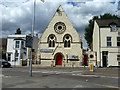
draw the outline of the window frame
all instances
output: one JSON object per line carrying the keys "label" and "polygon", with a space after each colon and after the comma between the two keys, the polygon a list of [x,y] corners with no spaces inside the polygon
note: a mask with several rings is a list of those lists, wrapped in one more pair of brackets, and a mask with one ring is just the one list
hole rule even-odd
{"label": "window frame", "polygon": [[113,25],[110,25],[110,31],[112,32],[116,32],[117,30],[117,26],[115,24],[111,24]]}
{"label": "window frame", "polygon": [[120,60],[120,54],[117,55],[117,60]]}
{"label": "window frame", "polygon": [[[51,47],[55,47],[56,39],[55,35],[51,34],[53,35],[49,35],[48,40],[48,47],[53,48]],[[51,37],[52,37],[52,38],[51,39]]]}
{"label": "window frame", "polygon": [[[71,46],[72,39],[71,35],[67,34],[66,34],[63,39],[64,44],[64,48],[70,48]],[[70,38],[67,38],[68,37]]]}
{"label": "window frame", "polygon": [[16,61],[18,61],[19,57],[19,53],[16,53],[15,60]]}
{"label": "window frame", "polygon": [[25,42],[23,41],[21,41],[21,47],[22,49],[25,48]]}
{"label": "window frame", "polygon": [[118,39],[119,37],[118,36],[117,38],[117,46],[120,47],[120,39],[118,41]]}
{"label": "window frame", "polygon": [[[112,37],[108,36],[107,38],[107,47],[112,47]],[[109,41],[108,39],[109,37],[110,39]]]}
{"label": "window frame", "polygon": [[[19,50],[20,46],[20,42],[21,41],[15,41],[15,48],[18,48]],[[18,42],[19,42],[18,44],[17,42]]]}

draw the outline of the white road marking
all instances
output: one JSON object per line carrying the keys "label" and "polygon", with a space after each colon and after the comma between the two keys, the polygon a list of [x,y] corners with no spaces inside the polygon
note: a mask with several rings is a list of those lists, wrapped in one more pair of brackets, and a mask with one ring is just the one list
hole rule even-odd
{"label": "white road marking", "polygon": [[6,78],[11,76],[4,75],[0,75],[0,78]]}
{"label": "white road marking", "polygon": [[98,77],[107,78],[113,78],[118,79],[118,77],[114,77],[106,76],[92,75],[82,75],[82,72],[81,74],[82,71],[65,71],[67,72],[63,71],[33,71],[33,73],[42,73],[55,74],[71,74],[75,76],[82,76],[87,77],[91,77],[100,78]]}
{"label": "white road marking", "polygon": [[[33,71],[33,73],[43,73],[56,74],[68,74],[72,73],[70,74],[75,73],[81,73],[83,71],[71,71],[73,72],[69,71],[64,72],[66,71]],[[80,75],[82,74],[77,74]]]}
{"label": "white road marking", "polygon": [[0,79],[2,77],[4,77],[4,75],[0,75]]}
{"label": "white road marking", "polygon": [[76,86],[72,88],[83,88],[83,86],[81,85],[76,85]]}

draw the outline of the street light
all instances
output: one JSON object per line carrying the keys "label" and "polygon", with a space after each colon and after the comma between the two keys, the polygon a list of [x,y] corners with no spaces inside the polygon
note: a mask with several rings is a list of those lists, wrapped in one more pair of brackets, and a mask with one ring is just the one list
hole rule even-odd
{"label": "street light", "polygon": [[[32,35],[32,39],[34,37],[34,33],[35,21],[35,6],[36,0],[34,0],[34,2],[33,7],[34,5],[33,9],[33,13],[32,22],[32,34],[31,32]],[[32,41],[31,54],[30,67],[30,75],[32,78],[32,53],[33,45],[33,41]]]}
{"label": "street light", "polygon": [[[31,32],[32,36],[32,39],[34,37],[34,33],[35,21],[35,8],[36,0],[32,1],[34,2],[33,7],[34,5],[33,9],[33,13],[32,22],[32,34]],[[33,45],[33,41],[32,41],[31,54],[30,67],[30,75],[32,78],[32,53]],[[44,2],[44,0],[40,0],[43,2]]]}

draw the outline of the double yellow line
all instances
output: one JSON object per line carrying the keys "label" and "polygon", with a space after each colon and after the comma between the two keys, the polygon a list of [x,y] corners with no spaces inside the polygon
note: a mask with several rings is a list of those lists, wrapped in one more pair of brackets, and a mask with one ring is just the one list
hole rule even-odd
{"label": "double yellow line", "polygon": [[103,86],[111,88],[120,88],[120,87],[114,86],[107,85],[103,85]]}
{"label": "double yellow line", "polygon": [[107,87],[112,88],[116,88],[120,89],[120,87],[107,85],[95,84],[97,85]]}

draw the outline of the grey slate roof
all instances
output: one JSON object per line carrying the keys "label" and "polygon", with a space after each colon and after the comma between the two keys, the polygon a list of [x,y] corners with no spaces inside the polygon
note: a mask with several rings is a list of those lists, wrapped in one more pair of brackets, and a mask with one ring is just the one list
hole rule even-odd
{"label": "grey slate roof", "polygon": [[112,23],[114,23],[118,26],[116,27],[120,27],[120,19],[106,19],[102,20],[96,20],[96,21],[100,27],[110,27],[108,26]]}

